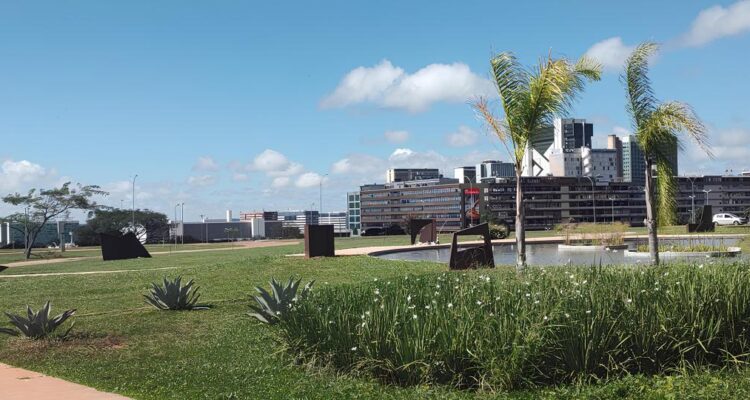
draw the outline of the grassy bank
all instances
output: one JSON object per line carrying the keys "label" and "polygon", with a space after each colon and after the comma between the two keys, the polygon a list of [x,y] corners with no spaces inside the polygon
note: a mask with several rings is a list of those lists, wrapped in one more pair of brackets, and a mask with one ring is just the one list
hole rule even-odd
{"label": "grassy bank", "polygon": [[[0,361],[125,395],[135,399],[336,399],[341,398],[386,399],[440,398],[451,399],[581,399],[746,398],[750,397],[750,369],[713,371],[689,370],[673,376],[661,375],[650,377],[636,375],[596,384],[574,383],[556,386],[496,392],[455,390],[441,385],[396,386],[383,384],[368,375],[343,374],[332,369],[309,368],[295,364],[295,359],[283,351],[276,328],[262,325],[246,316],[254,285],[266,285],[270,277],[285,278],[292,275],[316,280],[315,290],[323,293],[328,288],[366,289],[377,282],[396,282],[408,275],[426,281],[447,272],[445,265],[423,262],[400,262],[360,257],[308,260],[283,256],[301,251],[301,245],[284,247],[166,255],[150,259],[107,262],[92,260],[55,265],[14,268],[0,272],[0,310],[21,311],[26,304],[38,307],[49,298],[57,312],[67,308],[78,308],[73,341],[33,343],[0,335]],[[179,274],[195,280],[203,294],[200,301],[214,305],[211,310],[192,312],[159,312],[145,306],[142,297],[152,281]],[[114,274],[12,278],[1,278],[5,274],[60,271],[62,267],[67,272],[102,270],[136,270]],[[500,270],[463,275],[447,273],[452,277],[478,280],[480,274],[489,275],[494,284],[508,272]]]}

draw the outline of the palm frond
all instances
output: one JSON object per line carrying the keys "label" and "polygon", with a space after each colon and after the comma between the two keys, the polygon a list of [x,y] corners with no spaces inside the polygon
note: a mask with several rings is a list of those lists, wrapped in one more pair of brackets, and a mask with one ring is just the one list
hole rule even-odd
{"label": "palm frond", "polygon": [[[644,125],[645,130],[649,131],[653,130],[657,135],[661,132],[675,137],[677,132],[684,132],[705,152],[711,157],[714,157],[708,144],[707,129],[690,106],[684,103],[674,101],[670,101],[659,105],[653,111]],[[677,136],[678,148],[682,149],[682,143]]]}
{"label": "palm frond", "polygon": [[656,186],[658,203],[656,208],[657,226],[670,226],[676,224],[676,218],[677,204],[676,200],[678,190],[674,172],[668,156],[660,156],[655,159],[655,163],[657,170],[657,184]]}
{"label": "palm frond", "polygon": [[628,58],[626,62],[625,73],[621,78],[627,89],[628,100],[626,108],[633,118],[636,127],[639,127],[649,116],[656,107],[657,101],[654,95],[648,75],[649,67],[649,59],[658,49],[658,44],[651,42],[644,42],[637,46]]}

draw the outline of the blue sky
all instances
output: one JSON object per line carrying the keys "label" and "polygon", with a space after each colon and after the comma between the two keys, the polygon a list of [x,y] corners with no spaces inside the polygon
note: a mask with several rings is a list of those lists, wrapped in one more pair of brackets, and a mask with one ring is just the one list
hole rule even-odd
{"label": "blue sky", "polygon": [[6,2],[0,4],[0,192],[50,186],[66,180],[102,185],[113,194],[102,201],[112,206],[131,202],[128,179],[138,173],[136,204],[172,214],[174,203],[185,202],[186,220],[205,214],[219,217],[227,207],[234,210],[318,208],[319,182],[323,179],[325,211],[344,210],[344,193],[366,182],[381,181],[388,166],[436,166],[451,174],[449,168],[490,158],[506,158],[498,142],[487,135],[467,102],[472,96],[492,94],[487,62],[493,53],[511,49],[528,65],[548,53],[575,58],[587,53],[600,59],[607,69],[602,81],[589,86],[570,115],[595,121],[595,144],[613,132],[621,134],[630,130],[618,68],[631,46],[648,39],[663,43],[651,75],[658,97],[689,102],[708,125],[717,160],[708,160],[689,145],[681,158],[681,173],[705,173],[749,169],[750,133],[747,68],[750,45],[750,0],[735,1],[525,2],[280,2],[92,1]]}

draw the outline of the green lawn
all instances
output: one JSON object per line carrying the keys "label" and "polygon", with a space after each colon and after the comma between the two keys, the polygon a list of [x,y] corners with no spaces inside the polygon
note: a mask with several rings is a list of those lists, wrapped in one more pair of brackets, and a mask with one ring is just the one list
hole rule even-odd
{"label": "green lawn", "polygon": [[[382,385],[374,381],[296,366],[280,349],[275,330],[259,324],[245,315],[255,285],[266,285],[270,277],[285,278],[291,275],[316,280],[316,286],[348,284],[446,270],[446,266],[434,263],[389,261],[365,257],[304,260],[283,255],[302,251],[302,245],[282,247],[165,255],[148,259],[107,262],[92,260],[54,265],[14,268],[0,272],[0,310],[20,312],[27,303],[37,308],[46,300],[52,300],[54,311],[77,307],[75,332],[82,336],[70,342],[34,343],[4,336],[0,337],[0,361],[139,399],[325,399],[344,398],[403,399],[426,398],[467,399],[500,398],[526,399],[547,398],[612,398],[653,399],[750,398],[750,370],[688,373],[669,377],[632,377],[596,385],[575,385],[524,392],[500,393],[461,392],[440,387],[398,387]],[[153,281],[178,274],[195,279],[202,292],[201,301],[215,305],[210,311],[162,312],[145,307],[142,296]],[[138,270],[112,274],[8,278],[1,275],[58,271],[88,271],[93,270]],[[406,242],[408,237],[338,240],[337,247],[373,245],[371,240]]]}

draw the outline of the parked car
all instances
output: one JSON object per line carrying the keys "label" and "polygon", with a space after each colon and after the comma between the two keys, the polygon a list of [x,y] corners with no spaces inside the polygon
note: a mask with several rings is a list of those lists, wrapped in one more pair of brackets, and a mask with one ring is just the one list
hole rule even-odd
{"label": "parked car", "polygon": [[714,214],[712,221],[715,225],[739,225],[747,223],[747,218],[737,216],[733,214],[727,213]]}

